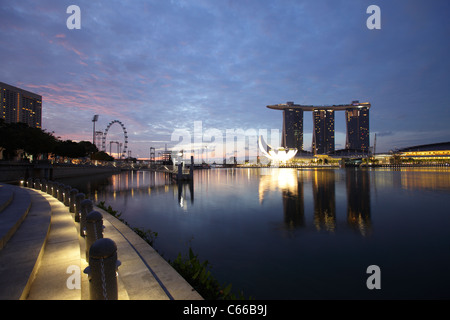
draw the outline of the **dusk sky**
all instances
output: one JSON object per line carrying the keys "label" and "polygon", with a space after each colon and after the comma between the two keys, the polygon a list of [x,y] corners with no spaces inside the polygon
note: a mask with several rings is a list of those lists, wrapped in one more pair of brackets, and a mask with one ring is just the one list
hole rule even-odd
{"label": "dusk sky", "polygon": [[[371,103],[370,118],[371,146],[377,134],[377,152],[415,145],[450,141],[450,36],[450,0],[372,0],[368,1],[334,0],[155,0],[151,1],[81,0],[0,0],[0,81],[40,94],[43,98],[43,128],[64,139],[92,141],[92,116],[99,114],[96,130],[104,130],[111,121],[120,120],[128,130],[128,147],[133,157],[148,157],[150,146],[162,151],[165,145],[174,146],[171,136],[175,129],[193,130],[195,121],[202,121],[203,129],[282,129],[282,112],[266,109],[267,105],[292,101],[297,104],[320,105],[344,104],[356,100]],[[65,12],[69,5],[77,5],[81,10],[81,29],[68,30],[66,22],[71,15]],[[336,149],[344,149],[345,139],[344,112],[336,112]],[[381,29],[367,29],[366,20],[372,15],[365,12],[370,5],[378,5],[381,11]],[[304,112],[304,148],[310,151],[312,136],[312,113]],[[110,139],[119,139],[122,131],[116,123],[109,131]]]}

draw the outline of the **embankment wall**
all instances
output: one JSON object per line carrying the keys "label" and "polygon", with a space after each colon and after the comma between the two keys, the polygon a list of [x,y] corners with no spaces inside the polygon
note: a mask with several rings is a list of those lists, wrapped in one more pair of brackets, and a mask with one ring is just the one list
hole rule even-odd
{"label": "embankment wall", "polygon": [[120,172],[119,168],[107,166],[75,165],[50,165],[28,164],[19,164],[10,163],[6,164],[0,164],[0,182],[11,183],[18,182],[22,179],[35,178],[51,180],[70,177],[83,176],[97,174]]}

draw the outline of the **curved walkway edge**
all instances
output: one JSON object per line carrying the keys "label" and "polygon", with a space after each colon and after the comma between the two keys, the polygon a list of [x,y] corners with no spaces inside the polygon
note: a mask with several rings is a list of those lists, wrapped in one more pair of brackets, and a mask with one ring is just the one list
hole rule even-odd
{"label": "curved walkway edge", "polygon": [[[19,225],[12,236],[8,236],[0,250],[0,299],[7,300],[89,300],[89,284],[88,277],[83,271],[87,266],[84,237],[80,235],[79,223],[75,221],[74,215],[64,203],[43,191],[36,189],[0,184],[0,197],[2,208],[0,212],[0,222],[7,217],[8,212],[21,212]],[[129,227],[116,218],[100,208],[93,207],[102,214],[104,229],[103,236],[116,242],[118,259],[121,263],[118,269],[118,300],[204,300],[177,271],[147,243]],[[41,233],[30,240],[29,232],[35,229]],[[31,203],[22,200],[28,195]]]}

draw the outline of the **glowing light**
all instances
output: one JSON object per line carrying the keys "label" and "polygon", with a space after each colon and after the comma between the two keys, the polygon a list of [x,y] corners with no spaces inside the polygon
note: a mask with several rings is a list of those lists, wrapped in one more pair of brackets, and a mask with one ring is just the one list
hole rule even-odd
{"label": "glowing light", "polygon": [[288,149],[280,147],[281,148],[275,149],[273,148],[269,145],[267,145],[269,149],[268,153],[264,148],[262,144],[262,136],[260,136],[258,142],[258,144],[262,153],[268,158],[273,161],[278,162],[285,162],[291,159],[295,156],[298,151],[296,148],[292,148]]}

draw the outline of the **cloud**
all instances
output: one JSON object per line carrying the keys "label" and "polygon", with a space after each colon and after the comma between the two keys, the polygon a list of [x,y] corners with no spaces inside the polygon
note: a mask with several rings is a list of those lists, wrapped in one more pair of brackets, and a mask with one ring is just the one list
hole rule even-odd
{"label": "cloud", "polygon": [[445,11],[450,5],[444,2],[399,1],[380,4],[382,15],[382,30],[370,31],[365,27],[366,9],[370,1],[349,2],[325,0],[311,2],[287,0],[277,1],[135,1],[131,4],[118,1],[78,1],[82,17],[81,30],[67,30],[66,25],[68,2],[46,0],[36,2],[25,0],[18,2],[6,2],[0,12],[0,36],[7,45],[0,53],[2,63],[2,81],[34,90],[43,95],[46,128],[69,135],[90,139],[92,129],[90,120],[94,114],[100,114],[99,127],[105,127],[110,120],[119,119],[130,129],[130,148],[146,155],[149,144],[162,149],[175,128],[189,127],[197,120],[203,121],[205,126],[221,129],[232,128],[281,128],[281,114],[265,108],[266,105],[290,101],[314,105],[347,103],[356,100],[372,102],[370,130],[380,138],[391,132],[393,137],[399,132],[413,132],[412,127],[435,134],[427,137],[441,140],[449,134],[448,123],[449,80],[446,73],[450,63],[447,57],[449,24]]}

